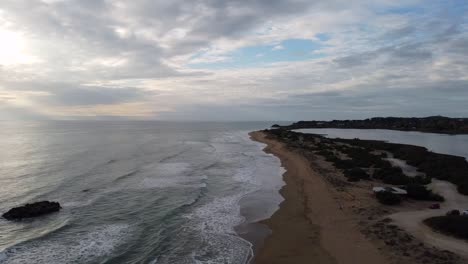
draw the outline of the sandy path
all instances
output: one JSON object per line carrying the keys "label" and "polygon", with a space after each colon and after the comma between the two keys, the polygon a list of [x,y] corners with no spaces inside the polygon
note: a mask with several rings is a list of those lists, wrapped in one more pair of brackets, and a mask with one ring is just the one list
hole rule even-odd
{"label": "sandy path", "polygon": [[267,238],[263,248],[258,251],[254,262],[258,264],[291,263],[316,263],[363,264],[388,263],[387,259],[381,255],[377,248],[362,235],[351,217],[344,212],[334,198],[333,192],[320,175],[310,167],[309,162],[301,155],[286,149],[282,143],[265,138],[264,134],[260,132],[255,132],[250,135],[255,140],[267,144],[265,151],[273,154],[280,158],[283,165],[287,171],[284,175],[285,185],[281,191],[285,201],[280,205],[280,209],[269,219],[265,222],[272,230],[272,235]]}
{"label": "sandy path", "polygon": [[440,194],[445,197],[446,201],[441,204],[441,209],[437,210],[426,209],[417,211],[399,212],[389,216],[400,226],[408,232],[412,234],[420,240],[439,248],[451,251],[460,255],[468,259],[468,244],[466,241],[454,238],[438,233],[434,232],[422,222],[423,220],[431,217],[443,215],[448,211],[452,209],[457,209],[461,210],[468,209],[468,196],[465,196],[458,193],[455,185],[448,182],[433,179],[430,186],[432,190]]}

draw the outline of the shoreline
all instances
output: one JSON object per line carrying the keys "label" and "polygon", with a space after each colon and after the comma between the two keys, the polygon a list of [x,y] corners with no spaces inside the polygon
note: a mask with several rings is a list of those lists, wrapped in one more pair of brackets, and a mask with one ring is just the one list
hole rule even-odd
{"label": "shoreline", "polygon": [[341,264],[364,263],[390,263],[370,241],[366,239],[354,222],[352,215],[341,208],[341,204],[335,198],[331,188],[318,172],[312,169],[308,160],[299,154],[287,149],[283,143],[272,139],[268,139],[263,132],[258,131],[250,133],[252,140],[266,144],[265,152],[273,154],[281,160],[282,166],[287,170],[282,176],[286,184],[280,191],[285,200],[280,204],[280,208],[268,219],[259,222],[265,224],[273,232],[265,240],[262,246],[257,250],[251,263],[259,264],[276,263],[337,263]]}

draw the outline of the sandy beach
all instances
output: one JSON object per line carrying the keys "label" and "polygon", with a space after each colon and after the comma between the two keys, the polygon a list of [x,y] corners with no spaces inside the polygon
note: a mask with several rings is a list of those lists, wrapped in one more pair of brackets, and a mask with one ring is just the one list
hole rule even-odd
{"label": "sandy beach", "polygon": [[373,243],[362,234],[354,216],[345,209],[328,182],[323,179],[319,172],[310,166],[310,162],[302,155],[288,149],[280,142],[267,138],[263,132],[254,132],[250,134],[253,140],[267,144],[265,151],[271,153],[280,158],[282,165],[287,171],[284,175],[286,185],[282,188],[281,193],[285,200],[280,206],[279,210],[269,219],[263,221],[273,232],[265,241],[263,247],[256,252],[254,263],[260,264],[275,263],[337,263],[341,264],[364,263],[391,263],[386,255]]}

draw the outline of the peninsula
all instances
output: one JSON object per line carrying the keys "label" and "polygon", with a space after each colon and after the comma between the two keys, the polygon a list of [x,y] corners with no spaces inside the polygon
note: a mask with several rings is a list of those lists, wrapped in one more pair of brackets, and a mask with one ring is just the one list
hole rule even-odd
{"label": "peninsula", "polygon": [[287,126],[274,125],[274,127],[280,127],[286,129],[326,128],[360,129],[383,129],[407,131],[414,131],[449,134],[468,134],[468,118],[452,118],[441,116],[432,116],[420,118],[414,117],[410,118],[402,117],[377,117],[361,120],[344,120],[322,121],[299,121]]}

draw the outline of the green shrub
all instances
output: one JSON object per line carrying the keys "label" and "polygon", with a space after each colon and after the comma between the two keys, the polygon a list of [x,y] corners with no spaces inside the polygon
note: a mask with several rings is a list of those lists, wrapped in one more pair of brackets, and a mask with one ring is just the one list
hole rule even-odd
{"label": "green shrub", "polygon": [[410,182],[410,178],[407,176],[403,174],[390,174],[392,175],[387,175],[387,176],[383,178],[383,182],[387,184],[398,185],[404,185],[409,183]]}
{"label": "green shrub", "polygon": [[385,162],[379,155],[375,155],[370,153],[371,149],[351,147],[353,148],[348,148],[342,151],[345,153],[353,160],[355,166],[362,167],[381,167],[386,166]]}
{"label": "green shrub", "polygon": [[350,169],[355,167],[353,162],[352,160],[348,160],[337,159],[334,163],[335,167],[341,169]]}
{"label": "green shrub", "polygon": [[411,178],[403,174],[401,168],[397,167],[393,167],[389,168],[383,168],[375,171],[373,176],[375,179],[379,179],[383,181],[384,183],[396,185],[405,185],[410,183],[411,182]]}
{"label": "green shrub", "polygon": [[423,222],[437,231],[463,239],[468,239],[468,216],[458,215],[453,215],[449,216],[443,216],[428,218]]}
{"label": "green shrub", "polygon": [[417,184],[410,184],[406,186],[406,188],[408,197],[417,200],[436,201],[441,202],[445,200],[443,197],[438,194],[434,193],[430,190],[425,187],[425,186]]}
{"label": "green shrub", "polygon": [[401,197],[398,195],[391,192],[386,191],[376,192],[376,196],[379,202],[386,205],[396,205],[401,203]]}
{"label": "green shrub", "polygon": [[431,183],[431,179],[430,177],[426,177],[419,175],[412,178],[411,177],[411,182],[414,184],[426,185]]}
{"label": "green shrub", "polygon": [[363,169],[359,168],[355,167],[357,168],[348,169],[344,171],[344,174],[348,181],[358,181],[362,179],[369,179],[369,176]]}
{"label": "green shrub", "polygon": [[468,195],[468,182],[465,181],[465,182],[460,183],[457,188],[458,192],[462,193],[460,194]]}
{"label": "green shrub", "polygon": [[321,156],[327,157],[328,156],[334,156],[334,153],[328,150],[325,150],[323,149],[319,151],[315,154],[317,154]]}

